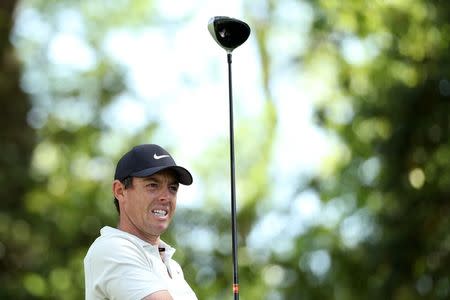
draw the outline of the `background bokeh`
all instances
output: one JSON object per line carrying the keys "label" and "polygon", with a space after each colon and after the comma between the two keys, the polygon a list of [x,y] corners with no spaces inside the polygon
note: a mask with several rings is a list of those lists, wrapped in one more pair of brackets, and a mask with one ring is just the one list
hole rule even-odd
{"label": "background bokeh", "polygon": [[193,172],[194,185],[180,189],[176,219],[163,238],[178,249],[175,256],[199,299],[232,299],[232,273],[229,186],[227,54],[212,39],[207,30],[208,19],[221,14],[245,20],[253,30],[248,41],[233,52],[240,285],[242,299],[388,299],[401,300],[450,298],[450,3],[446,0],[371,0],[344,1],[328,0],[196,1],[123,0],[1,0],[0,9],[0,96],[3,112],[0,121],[0,299],[84,299],[83,256],[103,225],[115,226],[117,219],[110,187],[117,158],[137,143],[157,143],[169,149],[179,163]]}

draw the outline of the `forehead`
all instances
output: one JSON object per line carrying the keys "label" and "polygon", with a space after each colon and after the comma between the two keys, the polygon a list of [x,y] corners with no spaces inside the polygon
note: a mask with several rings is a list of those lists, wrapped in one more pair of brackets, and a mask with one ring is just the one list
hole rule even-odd
{"label": "forehead", "polygon": [[178,179],[177,174],[174,170],[170,169],[166,169],[158,172],[152,175],[145,177],[139,178],[144,181],[153,180],[157,180],[162,181],[160,180],[165,180],[178,183]]}

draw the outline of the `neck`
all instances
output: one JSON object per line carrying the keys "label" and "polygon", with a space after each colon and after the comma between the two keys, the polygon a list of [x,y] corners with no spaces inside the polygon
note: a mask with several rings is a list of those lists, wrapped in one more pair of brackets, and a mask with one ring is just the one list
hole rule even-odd
{"label": "neck", "polygon": [[159,245],[160,241],[160,236],[158,235],[153,235],[146,233],[134,226],[131,226],[127,223],[125,223],[121,221],[119,221],[119,223],[117,227],[118,229],[133,235],[153,245]]}

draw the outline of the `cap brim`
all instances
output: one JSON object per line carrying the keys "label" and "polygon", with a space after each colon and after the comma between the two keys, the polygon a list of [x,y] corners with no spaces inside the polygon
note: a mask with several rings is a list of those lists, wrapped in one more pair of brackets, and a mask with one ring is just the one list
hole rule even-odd
{"label": "cap brim", "polygon": [[184,185],[188,185],[192,184],[193,180],[192,176],[188,170],[182,167],[178,166],[160,166],[162,167],[157,167],[145,169],[138,172],[137,172],[130,174],[130,176],[137,177],[145,177],[150,176],[154,174],[163,170],[170,169],[174,170],[176,172],[179,183]]}

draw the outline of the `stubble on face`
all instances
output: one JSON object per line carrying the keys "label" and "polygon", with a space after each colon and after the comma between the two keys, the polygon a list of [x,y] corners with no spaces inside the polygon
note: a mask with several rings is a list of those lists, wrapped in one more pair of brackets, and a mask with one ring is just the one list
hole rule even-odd
{"label": "stubble on face", "polygon": [[175,213],[177,194],[179,184],[173,171],[166,170],[144,178],[133,178],[132,186],[124,191],[124,196],[120,204],[121,210],[119,225],[119,229],[126,231],[152,244],[159,244],[159,239],[161,234],[166,231]]}

